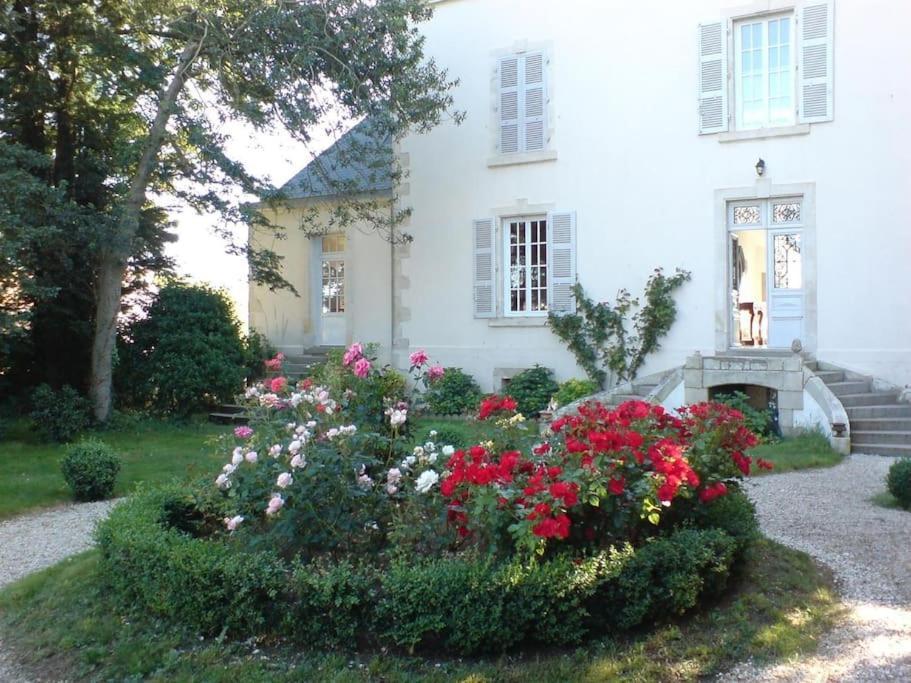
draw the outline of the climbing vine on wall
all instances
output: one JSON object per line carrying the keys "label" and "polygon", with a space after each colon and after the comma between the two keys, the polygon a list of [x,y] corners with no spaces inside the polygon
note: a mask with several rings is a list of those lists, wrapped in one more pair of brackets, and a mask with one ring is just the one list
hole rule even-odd
{"label": "climbing vine on wall", "polygon": [[606,369],[612,371],[619,382],[633,380],[647,357],[660,348],[660,341],[669,331],[677,316],[677,308],[672,294],[685,282],[691,280],[691,273],[678,268],[672,276],[666,276],[661,268],[656,268],[646,285],[642,304],[625,289],[619,290],[615,302],[595,302],[587,296],[581,284],[577,283],[572,287],[577,312],[568,314],[549,313],[548,323],[552,330],[568,347],[591,379],[603,387],[607,378]]}

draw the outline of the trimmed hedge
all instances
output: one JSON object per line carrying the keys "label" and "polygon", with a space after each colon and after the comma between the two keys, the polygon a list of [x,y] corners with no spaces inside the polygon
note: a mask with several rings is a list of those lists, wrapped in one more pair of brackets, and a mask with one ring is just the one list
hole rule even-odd
{"label": "trimmed hedge", "polygon": [[271,552],[246,552],[224,537],[200,538],[174,527],[175,516],[192,508],[193,500],[174,486],[138,494],[115,509],[98,530],[104,576],[125,602],[209,634],[225,631],[238,636],[277,634],[311,646],[349,648],[360,644],[467,654],[503,651],[521,644],[572,645],[600,632],[620,631],[681,614],[724,588],[741,543],[720,529],[684,529],[653,539],[641,547],[617,549],[579,560],[564,556],[525,564],[462,556],[395,563],[387,567],[348,562],[299,564],[287,562]]}

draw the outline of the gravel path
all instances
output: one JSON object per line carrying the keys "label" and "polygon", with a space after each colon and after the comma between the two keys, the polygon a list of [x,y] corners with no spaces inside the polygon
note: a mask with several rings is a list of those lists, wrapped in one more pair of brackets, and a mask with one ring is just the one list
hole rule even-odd
{"label": "gravel path", "polygon": [[775,540],[811,555],[832,569],[848,612],[847,620],[825,636],[815,655],[767,668],[756,668],[749,663],[741,664],[721,679],[741,681],[848,682],[911,681],[911,513],[881,508],[869,502],[870,498],[884,490],[886,472],[895,459],[877,456],[853,455],[834,468],[776,475],[751,480],[748,490],[756,504],[764,533]]}
{"label": "gravel path", "polygon": [[[106,515],[116,501],[104,501],[62,507],[31,515],[26,515],[0,523],[0,588],[28,574],[53,565],[70,556],[90,548],[92,544],[92,534],[96,523]],[[0,682],[28,683],[28,678],[9,656],[0,639]]]}

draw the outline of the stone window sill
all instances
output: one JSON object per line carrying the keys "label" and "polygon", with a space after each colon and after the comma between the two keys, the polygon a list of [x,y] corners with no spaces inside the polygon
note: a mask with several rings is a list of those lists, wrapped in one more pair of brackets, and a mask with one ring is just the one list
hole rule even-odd
{"label": "stone window sill", "polygon": [[773,128],[764,128],[749,130],[732,131],[719,133],[717,138],[719,143],[735,142],[745,140],[756,140],[780,137],[803,135],[809,134],[810,130],[810,124],[804,123],[791,126],[785,126]]}
{"label": "stone window sill", "polygon": [[488,321],[488,326],[496,328],[535,327],[544,327],[547,323],[547,316],[534,316],[532,317],[509,317],[493,318]]}
{"label": "stone window sill", "polygon": [[497,167],[524,164],[551,161],[557,160],[557,152],[554,150],[544,150],[541,151],[511,154],[505,154],[492,157],[487,160],[488,167]]}

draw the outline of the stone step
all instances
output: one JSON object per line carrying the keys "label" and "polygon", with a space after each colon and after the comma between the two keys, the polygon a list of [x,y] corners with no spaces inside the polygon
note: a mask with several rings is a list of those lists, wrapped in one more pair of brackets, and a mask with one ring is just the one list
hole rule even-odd
{"label": "stone step", "polygon": [[245,413],[223,412],[211,412],[208,417],[209,422],[212,422],[218,424],[246,424],[249,418]]}
{"label": "stone step", "polygon": [[640,401],[644,399],[644,396],[636,394],[618,394],[611,397],[610,401],[611,405],[618,405],[627,401]]}
{"label": "stone step", "polygon": [[818,371],[815,373],[825,384],[842,382],[846,379],[843,371]]}
{"label": "stone step", "polygon": [[827,383],[827,387],[837,396],[850,395],[856,394],[869,393],[871,386],[870,381],[866,380],[851,380]]}
{"label": "stone step", "polygon": [[911,432],[911,416],[905,417],[850,418],[850,426],[853,433],[859,431],[869,432],[886,431],[906,431]]}
{"label": "stone step", "polygon": [[887,431],[883,430],[871,431],[856,430],[852,428],[851,435],[852,443],[859,448],[865,444],[892,445],[900,445],[911,449],[911,431]]}
{"label": "stone step", "polygon": [[911,418],[911,404],[907,403],[898,403],[890,405],[844,406],[852,425],[857,420],[862,420],[884,418],[900,418],[907,417]]}
{"label": "stone step", "polygon": [[241,413],[245,411],[245,407],[241,405],[235,404],[222,404],[217,406],[215,412],[222,413],[227,413],[232,414]]}
{"label": "stone step", "polygon": [[911,457],[911,445],[881,444],[858,444],[856,445],[852,443],[852,453],[857,453],[901,457]]}
{"label": "stone step", "polygon": [[838,395],[840,401],[845,408],[859,406],[892,406],[899,405],[896,394],[886,393],[863,392],[862,393]]}

